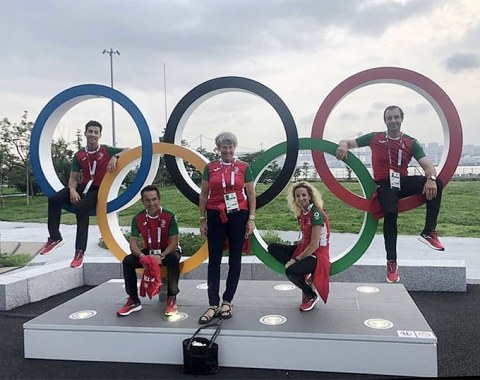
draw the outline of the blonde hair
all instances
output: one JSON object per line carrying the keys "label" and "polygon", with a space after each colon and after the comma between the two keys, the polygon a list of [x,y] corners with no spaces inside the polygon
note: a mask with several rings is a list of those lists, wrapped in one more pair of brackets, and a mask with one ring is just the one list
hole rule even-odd
{"label": "blonde hair", "polygon": [[307,191],[311,199],[311,202],[318,208],[323,209],[323,200],[320,192],[314,187],[309,183],[304,181],[300,181],[291,185],[288,191],[287,198],[288,204],[290,209],[297,217],[301,215],[303,211],[300,206],[296,203],[295,198],[295,191],[300,188],[305,188]]}

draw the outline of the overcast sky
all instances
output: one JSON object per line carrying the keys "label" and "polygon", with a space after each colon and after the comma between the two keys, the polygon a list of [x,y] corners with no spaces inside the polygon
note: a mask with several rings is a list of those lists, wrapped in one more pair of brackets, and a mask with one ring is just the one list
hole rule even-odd
{"label": "overcast sky", "polygon": [[[132,100],[141,110],[150,126],[161,134],[168,116],[178,102],[189,90],[207,80],[224,76],[242,76],[261,82],[280,96],[293,114],[300,138],[310,136],[313,120],[322,100],[344,79],[366,69],[385,66],[394,66],[416,71],[437,83],[453,101],[462,119],[464,143],[480,144],[478,113],[480,103],[480,1],[474,0],[289,0],[166,0],[162,1],[102,0],[53,1],[35,0],[0,0],[2,35],[0,39],[0,116],[14,122],[20,120],[24,110],[29,111],[29,120],[34,121],[48,101],[62,91],[76,85],[91,83],[110,85],[110,63],[108,54],[101,54],[104,49],[118,50],[121,55],[114,55],[114,86]],[[359,89],[342,100],[331,115],[326,126],[325,138],[334,141],[375,130],[383,130],[382,111],[387,104],[399,104],[405,111],[404,131],[424,142],[444,142],[440,121],[428,100],[407,87],[391,84],[376,84]],[[260,98],[244,93],[223,93],[207,100],[192,114],[182,136],[195,149],[200,143],[211,149],[211,138],[221,131],[229,130],[237,134],[241,151],[265,149],[286,139],[283,127],[275,112]],[[104,126],[103,143],[112,143],[110,100],[93,98],[72,108],[58,124],[56,135],[73,141],[77,127],[81,129],[89,119],[98,119]],[[140,142],[133,122],[120,107],[116,105],[117,145],[133,147]]]}

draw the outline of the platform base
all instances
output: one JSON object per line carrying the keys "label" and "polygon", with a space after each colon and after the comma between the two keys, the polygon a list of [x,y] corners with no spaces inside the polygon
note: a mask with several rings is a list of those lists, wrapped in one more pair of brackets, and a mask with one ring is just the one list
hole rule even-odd
{"label": "platform base", "polygon": [[[224,321],[221,333],[218,338],[220,366],[235,367],[413,376],[437,376],[437,339],[403,285],[389,284],[332,283],[328,303],[319,302],[311,312],[301,312],[298,308],[302,292],[287,281],[245,281],[241,280],[234,300],[233,318]],[[164,316],[165,298],[164,291],[152,300],[142,299],[143,310],[124,317],[117,317],[116,312],[126,301],[123,280],[111,280],[87,292],[24,324],[25,358],[171,364],[183,364],[182,340],[190,337],[199,326],[198,319],[208,306],[205,280],[180,280],[181,293],[177,297],[179,308],[178,318]],[[264,324],[260,322],[285,321],[278,325]],[[207,330],[200,335],[208,337],[211,333]],[[77,318],[89,315],[93,317],[82,319]]]}

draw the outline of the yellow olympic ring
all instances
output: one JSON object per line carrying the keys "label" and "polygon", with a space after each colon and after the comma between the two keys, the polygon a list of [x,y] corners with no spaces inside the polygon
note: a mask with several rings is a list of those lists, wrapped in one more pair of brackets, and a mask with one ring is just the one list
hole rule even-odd
{"label": "yellow olympic ring", "polygon": [[[117,211],[107,214],[107,204],[109,193],[113,183],[118,181],[117,177],[121,172],[125,177],[128,172],[126,169],[128,165],[133,166],[137,160],[141,157],[141,147],[137,147],[123,153],[119,161],[115,172],[107,172],[102,181],[98,192],[97,213],[98,225],[103,239],[106,245],[113,255],[120,261],[130,252],[128,243],[124,237],[119,225]],[[166,154],[182,158],[190,163],[198,170],[202,173],[208,161],[202,155],[191,149],[168,143],[153,143],[153,154]],[[206,241],[193,256],[180,263],[180,273],[186,273],[194,269],[205,261],[209,255]],[[162,266],[162,276],[165,276],[166,270]]]}

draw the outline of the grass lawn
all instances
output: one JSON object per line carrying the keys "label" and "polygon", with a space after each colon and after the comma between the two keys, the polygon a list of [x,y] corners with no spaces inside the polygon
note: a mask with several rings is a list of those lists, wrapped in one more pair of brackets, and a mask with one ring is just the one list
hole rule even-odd
{"label": "grass lawn", "polygon": [[[480,181],[451,181],[444,191],[438,223],[438,228],[440,236],[474,237],[480,238],[480,204],[478,200],[480,193]],[[323,183],[315,183],[323,195],[325,205],[325,209],[329,216],[332,232],[339,232],[358,233],[362,225],[364,213],[348,206],[338,199],[327,189]],[[5,221],[47,223],[47,199],[43,196],[36,196],[27,206],[25,197],[8,196],[4,198],[5,208],[0,208],[0,220]],[[264,207],[257,211],[256,226],[262,230],[275,230],[296,231],[298,227],[294,217],[288,209],[284,190],[281,195]],[[180,227],[198,227],[198,207],[189,202],[173,185],[161,189],[162,204],[176,212]],[[405,235],[414,235],[419,234],[423,227],[425,215],[425,205],[415,209],[401,214],[398,219],[399,233]],[[143,208],[139,202],[119,213],[120,225],[129,226],[133,215]],[[355,182],[344,183],[344,186],[354,193],[361,194],[359,185]],[[75,216],[66,212],[62,217],[62,223],[69,224],[75,224]],[[264,191],[268,185],[260,184],[256,187],[258,194]],[[380,222],[377,233],[382,232],[382,220]],[[97,224],[95,216],[90,223]]]}

